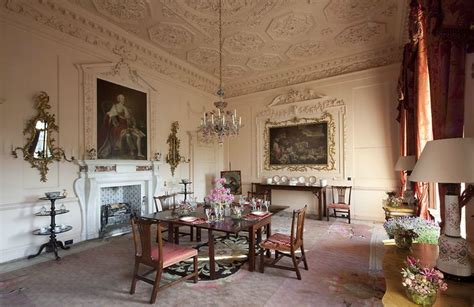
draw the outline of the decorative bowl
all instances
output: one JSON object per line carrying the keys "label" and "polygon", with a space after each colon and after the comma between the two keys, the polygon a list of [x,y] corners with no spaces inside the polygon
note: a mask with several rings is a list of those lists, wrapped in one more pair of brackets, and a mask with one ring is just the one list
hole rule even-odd
{"label": "decorative bowl", "polygon": [[46,192],[44,193],[46,197],[50,198],[54,198],[59,197],[61,192],[57,191],[53,192]]}

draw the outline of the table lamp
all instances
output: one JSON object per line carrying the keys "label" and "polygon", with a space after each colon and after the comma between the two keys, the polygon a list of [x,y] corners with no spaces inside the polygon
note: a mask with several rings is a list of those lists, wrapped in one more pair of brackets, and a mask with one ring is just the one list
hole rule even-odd
{"label": "table lamp", "polygon": [[[469,184],[474,182],[474,138],[453,138],[439,140],[429,141],[423,150],[416,164],[410,177],[410,181],[425,182],[430,182],[444,184],[446,189],[445,202],[445,211],[444,232],[439,239],[439,255],[437,261],[437,268],[443,272],[456,278],[462,279],[471,276],[472,273],[469,256],[469,249],[467,241],[460,236],[460,219],[461,221],[460,199],[459,195],[455,193],[456,184],[461,183],[465,183]],[[473,192],[472,186],[468,186],[465,190],[461,198],[463,204],[466,204],[472,196]]]}

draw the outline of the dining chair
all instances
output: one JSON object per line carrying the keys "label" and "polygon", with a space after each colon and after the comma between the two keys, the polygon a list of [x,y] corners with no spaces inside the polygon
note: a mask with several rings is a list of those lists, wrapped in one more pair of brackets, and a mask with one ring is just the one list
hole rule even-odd
{"label": "dining chair", "polygon": [[[337,218],[338,217],[347,218],[350,225],[351,221],[351,212],[350,208],[352,187],[350,186],[332,186],[332,196],[333,202],[327,205],[326,210],[327,221],[329,221],[329,216]],[[332,215],[329,214],[331,208],[333,211]],[[338,213],[343,215],[338,216]]]}
{"label": "dining chair", "polygon": [[[303,261],[305,270],[308,270],[307,260],[306,259],[303,241],[304,223],[307,207],[305,204],[305,207],[301,209],[293,210],[291,229],[290,235],[280,233],[276,233],[272,235],[264,241],[260,243],[261,250],[260,255],[260,272],[264,274],[264,266],[288,270],[295,271],[298,280],[301,280],[301,275],[298,267],[301,261]],[[282,266],[277,264],[284,256],[292,258],[293,267]],[[269,254],[270,249],[275,251],[275,258],[269,263],[265,263],[265,254]],[[298,258],[296,255],[299,248],[301,254]]]}
{"label": "dining chair", "polygon": [[[164,289],[177,283],[192,278],[196,284],[198,280],[198,253],[196,249],[163,242],[160,229],[160,224],[156,221],[151,220],[138,217],[133,217],[131,220],[134,245],[135,247],[135,261],[132,284],[131,285],[130,294],[134,294],[137,281],[140,280],[153,285],[152,296],[151,294],[150,305],[155,303],[158,291]],[[193,272],[185,276],[164,285],[160,287],[160,283],[163,271],[165,268],[193,257]],[[157,236],[157,243],[152,243],[152,225],[156,225],[159,230],[156,232]],[[153,268],[142,275],[138,274],[140,264]],[[147,278],[146,276],[156,271],[156,276],[154,280]]]}
{"label": "dining chair", "polygon": [[[156,212],[160,212],[164,210],[173,210],[176,205],[176,199],[177,193],[172,193],[174,194],[170,194],[158,196],[154,196],[154,203]],[[182,226],[173,224],[173,229],[174,243],[179,244],[179,236],[190,236],[190,241],[194,240],[194,226]],[[196,234],[196,241],[201,241],[201,233],[200,229],[197,229]],[[179,229],[181,227],[189,227],[189,232],[180,232]],[[167,224],[162,231],[165,233],[169,231]]]}

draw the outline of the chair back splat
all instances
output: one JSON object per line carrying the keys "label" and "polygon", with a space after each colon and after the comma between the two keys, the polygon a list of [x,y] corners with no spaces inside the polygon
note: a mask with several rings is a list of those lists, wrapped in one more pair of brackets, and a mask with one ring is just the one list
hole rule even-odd
{"label": "chair back splat", "polygon": [[291,234],[292,241],[292,245],[296,250],[302,244],[303,240],[304,223],[307,206],[303,207],[305,208],[298,209],[293,211],[292,219]]}
{"label": "chair back splat", "polygon": [[[335,217],[343,217],[347,218],[350,224],[351,218],[350,211],[351,200],[352,186],[332,186],[332,192],[333,202],[327,205],[327,211],[326,213],[328,222],[330,216]],[[330,210],[334,211],[332,215],[330,214]],[[342,214],[344,215],[337,215]]]}

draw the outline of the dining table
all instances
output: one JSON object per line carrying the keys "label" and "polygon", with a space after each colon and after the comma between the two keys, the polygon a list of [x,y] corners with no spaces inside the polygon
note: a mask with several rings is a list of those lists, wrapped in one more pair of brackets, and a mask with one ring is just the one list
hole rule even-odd
{"label": "dining table", "polygon": [[[255,271],[256,262],[256,246],[262,241],[262,230],[264,227],[267,238],[271,235],[271,212],[257,212],[259,215],[251,211],[250,207],[245,208],[240,218],[227,216],[218,221],[212,220],[207,220],[205,212],[205,207],[201,205],[197,207],[195,211],[186,214],[187,219],[178,214],[176,210],[169,210],[152,213],[141,217],[157,221],[161,224],[168,224],[168,229],[174,229],[175,225],[196,227],[198,231],[203,230],[207,230],[208,236],[209,260],[210,279],[216,279],[216,270],[214,239],[216,232],[222,232],[228,234],[233,234],[237,235],[241,232],[248,232],[249,251],[248,258],[249,265],[248,267],[249,271]],[[173,242],[179,245],[179,237],[177,231],[168,231],[168,242]],[[189,221],[189,217],[195,217],[195,221]]]}

